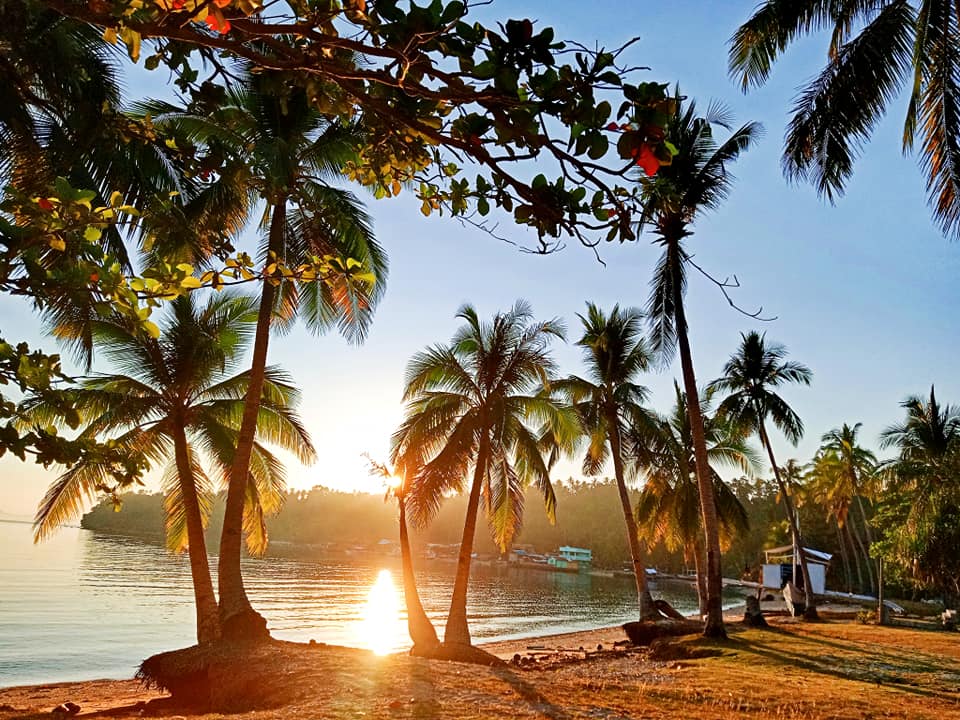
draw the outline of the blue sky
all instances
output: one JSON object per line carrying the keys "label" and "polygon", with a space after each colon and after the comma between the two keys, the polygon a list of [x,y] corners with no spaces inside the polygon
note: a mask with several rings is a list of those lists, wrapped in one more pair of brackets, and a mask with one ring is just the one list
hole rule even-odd
{"label": "blue sky", "polygon": [[[644,78],[680,83],[684,93],[705,103],[712,98],[726,101],[739,121],[760,120],[767,136],[732,168],[737,178],[731,198],[719,211],[700,220],[689,243],[698,263],[720,278],[735,274],[743,285],[734,295],[744,308],[762,307],[777,320],[760,324],[730,309],[716,287],[693,274],[688,294],[690,335],[698,378],[702,384],[716,377],[744,330],[761,329],[815,371],[811,388],[788,388],[784,394],[804,419],[808,433],[796,449],[777,439],[778,456],[808,460],[823,433],[845,422],[863,422],[862,440],[873,446],[881,429],[900,418],[899,402],[909,394],[927,392],[934,381],[942,399],[960,403],[960,383],[955,370],[960,341],[957,325],[960,246],[943,238],[931,222],[916,161],[899,153],[903,103],[898,102],[864,151],[846,195],[834,207],[817,198],[810,186],[788,186],[778,164],[783,132],[797,86],[821,68],[826,38],[800,41],[776,68],[767,86],[744,96],[726,75],[726,40],[753,9],[754,2],[541,2],[500,0],[477,15],[482,18],[529,17],[557,28],[557,37],[610,47],[640,35],[625,61],[650,67]],[[387,291],[366,344],[353,348],[334,335],[317,338],[299,329],[273,341],[270,359],[291,371],[304,392],[303,414],[321,458],[312,468],[289,467],[292,484],[378,490],[376,482],[366,477],[361,452],[385,456],[389,434],[401,418],[400,396],[405,363],[418,348],[448,339],[457,325],[453,316],[460,303],[471,302],[486,316],[523,296],[540,317],[564,316],[574,336],[576,317],[588,299],[603,306],[644,304],[656,251],[645,237],[635,244],[603,246],[604,265],[575,243],[554,256],[532,256],[448,219],[422,218],[412,197],[369,202],[379,237],[390,253],[391,267]],[[0,461],[0,512],[31,513],[53,473],[6,458]],[[35,319],[19,303],[0,299],[6,339],[23,338],[51,347],[38,331]],[[668,409],[675,368],[647,377],[655,408]],[[580,371],[578,349],[558,345],[557,357],[564,372]],[[157,94],[166,75],[154,73],[144,82],[138,73],[135,90]],[[578,475],[576,462],[558,469],[557,478]]]}

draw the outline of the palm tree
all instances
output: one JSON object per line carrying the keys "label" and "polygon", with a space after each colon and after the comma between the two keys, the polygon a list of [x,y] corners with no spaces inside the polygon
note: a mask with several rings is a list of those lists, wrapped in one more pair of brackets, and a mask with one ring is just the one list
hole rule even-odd
{"label": "palm tree", "polygon": [[[678,154],[670,165],[661,167],[657,175],[640,179],[643,202],[641,228],[650,226],[664,250],[651,281],[651,294],[647,305],[652,349],[664,363],[671,361],[675,350],[679,349],[683,383],[688,402],[706,547],[708,611],[703,634],[714,637],[725,637],[722,609],[722,578],[719,528],[694,368],[690,347],[684,301],[690,259],[685,242],[693,233],[692,224],[702,212],[717,208],[729,194],[733,178],[727,167],[750,147],[762,129],[752,122],[733,131],[729,114],[720,106],[711,106],[704,117],[698,116],[695,102],[680,103],[678,90],[676,111],[667,128],[667,140],[677,148]],[[729,137],[720,144],[713,138],[714,127],[731,130]]]}
{"label": "palm tree", "polygon": [[785,144],[783,163],[787,177],[811,180],[821,194],[832,200],[843,193],[860,149],[905,84],[910,89],[903,132],[903,151],[911,151],[919,134],[922,143],[921,158],[934,217],[945,234],[955,238],[960,230],[960,79],[956,49],[960,43],[960,9],[954,2],[887,0],[872,2],[812,0],[765,0],[731,38],[729,69],[745,90],[765,83],[775,62],[791,43],[803,36],[823,31],[831,33],[827,62],[819,74],[806,84],[795,102]]}
{"label": "palm tree", "polygon": [[[75,408],[83,421],[82,437],[104,436],[153,463],[167,463],[163,478],[168,548],[189,553],[196,602],[198,642],[209,643],[220,637],[219,613],[208,566],[204,532],[212,505],[214,486],[224,485],[235,454],[244,396],[251,385],[249,372],[231,375],[247,345],[256,316],[256,302],[252,298],[222,293],[199,308],[189,295],[173,301],[159,339],[146,336],[123,317],[102,320],[91,328],[98,347],[120,372],[90,376],[75,393]],[[270,443],[295,454],[301,461],[312,462],[316,455],[307,433],[294,411],[300,395],[286,374],[274,367],[267,370],[257,420],[257,435],[245,489],[243,525],[249,552],[262,555],[267,543],[264,515],[278,511],[286,495],[283,466],[263,443]],[[35,536],[39,541],[80,511],[84,501],[99,495],[109,477],[108,468],[94,462],[73,466],[49,488],[36,514]],[[23,422],[44,424],[58,421],[58,410],[39,401],[28,405]],[[204,456],[214,472],[205,469]]]}
{"label": "palm tree", "polygon": [[415,523],[422,526],[431,520],[446,495],[464,490],[469,478],[470,490],[444,641],[445,646],[462,647],[471,644],[466,612],[467,590],[481,495],[496,543],[505,550],[521,527],[525,490],[531,483],[542,493],[547,513],[553,520],[556,501],[549,474],[550,462],[560,450],[571,449],[580,429],[575,417],[551,396],[549,386],[556,367],[549,350],[551,340],[564,337],[564,328],[558,319],[535,323],[529,304],[519,300],[509,311],[497,313],[490,322],[481,322],[473,306],[462,306],[456,316],[465,322],[448,345],[436,345],[416,354],[408,364],[405,381],[406,418],[393,436],[391,459],[394,466],[419,469],[411,482],[408,508]]}
{"label": "palm tree", "polygon": [[785,360],[786,350],[782,345],[774,343],[767,344],[763,334],[752,331],[741,335],[742,341],[736,352],[724,365],[723,376],[709,384],[710,391],[730,393],[718,405],[718,413],[756,432],[767,454],[784,503],[794,544],[798,550],[806,597],[804,617],[811,620],[817,617],[816,602],[794,502],[777,464],[766,428],[768,419],[795,445],[803,435],[803,422],[797,414],[774,389],[788,383],[810,384],[812,373],[804,364]]}
{"label": "palm tree", "polygon": [[912,395],[900,405],[907,410],[907,419],[902,423],[892,425],[883,431],[880,442],[882,448],[896,448],[898,456],[883,466],[884,473],[900,486],[911,490],[914,513],[922,513],[945,494],[954,491],[960,483],[960,476],[957,472],[960,455],[960,408],[950,405],[941,405],[935,396],[935,389],[932,385],[928,399]]}
{"label": "palm tree", "polygon": [[852,569],[856,574],[858,586],[861,592],[868,592],[868,586],[864,579],[862,559],[869,563],[866,547],[859,535],[852,530],[849,518],[853,500],[849,476],[844,470],[842,459],[835,451],[821,448],[815,456],[806,474],[805,493],[825,508],[828,515],[835,523],[838,541],[847,576],[849,591],[852,592],[853,579],[849,559],[853,558]]}
{"label": "palm tree", "polygon": [[406,518],[406,500],[410,488],[407,478],[413,474],[406,471],[391,470],[387,465],[377,462],[368,456],[369,470],[372,475],[382,477],[389,486],[385,500],[392,495],[398,502],[401,560],[408,629],[413,645],[411,655],[430,655],[440,644],[434,627],[423,607],[417,588]]}
{"label": "palm tree", "polygon": [[960,482],[960,407],[942,404],[936,399],[935,390],[931,385],[929,397],[911,396],[900,405],[908,412],[905,421],[888,427],[881,435],[881,447],[897,449],[898,456],[883,464],[881,471],[887,482],[891,497],[905,501],[906,508],[901,517],[899,527],[891,533],[895,549],[908,560],[915,573],[928,583],[937,583],[942,589],[948,607],[960,594],[960,576],[957,572],[955,537],[959,510],[957,499]]}
{"label": "palm tree", "polygon": [[642,315],[638,309],[614,307],[608,316],[598,306],[588,302],[586,315],[578,315],[584,332],[576,344],[582,347],[588,378],[572,375],[554,384],[556,389],[565,396],[579,417],[588,445],[583,461],[583,473],[598,476],[608,460],[612,460],[630,550],[637,590],[640,621],[658,617],[648,586],[644,555],[626,482],[623,438],[629,427],[646,421],[647,413],[642,404],[648,397],[647,389],[637,383],[638,376],[650,367],[650,355],[642,335]]}
{"label": "palm tree", "polygon": [[876,589],[876,584],[870,550],[873,540],[870,524],[863,501],[864,497],[870,498],[874,493],[874,485],[877,460],[874,453],[860,446],[856,438],[863,423],[857,423],[852,427],[846,424],[839,428],[835,428],[822,436],[821,452],[834,457],[838,465],[837,484],[835,491],[847,496],[850,504],[856,501],[865,538],[865,542],[857,535],[856,539],[861,546],[871,590]]}
{"label": "palm tree", "polygon": [[[701,617],[706,613],[707,597],[704,570],[703,524],[695,471],[695,456],[686,397],[676,381],[674,385],[676,401],[672,410],[667,416],[657,416],[652,423],[632,427],[626,437],[627,457],[646,480],[636,507],[637,522],[642,533],[652,542],[663,542],[670,551],[683,550],[686,561],[694,563]],[[728,546],[734,537],[746,532],[750,526],[747,512],[736,495],[715,470],[717,464],[733,467],[750,473],[758,463],[755,453],[747,443],[743,429],[710,413],[710,401],[701,394],[701,415],[704,419],[704,427],[722,542]]]}
{"label": "palm tree", "polygon": [[265,378],[270,331],[275,324],[287,328],[298,315],[317,333],[335,327],[351,341],[362,342],[383,289],[387,266],[385,254],[374,239],[368,218],[354,195],[330,184],[340,179],[344,164],[355,157],[355,149],[360,140],[355,130],[317,111],[305,87],[295,77],[272,71],[252,73],[248,65],[241,67],[241,79],[228,90],[225,100],[209,108],[181,108],[157,102],[140,109],[152,111],[156,123],[187,143],[204,148],[209,156],[228,158],[214,172],[247,189],[241,207],[248,215],[266,203],[260,226],[264,234],[260,252],[265,260],[275,257],[293,268],[313,258],[333,257],[341,269],[315,282],[279,281],[263,283],[252,354],[250,380],[230,475],[219,557],[220,608],[225,636],[248,639],[268,636],[264,619],[252,609],[244,588],[240,562],[246,472],[252,455],[261,389]]}

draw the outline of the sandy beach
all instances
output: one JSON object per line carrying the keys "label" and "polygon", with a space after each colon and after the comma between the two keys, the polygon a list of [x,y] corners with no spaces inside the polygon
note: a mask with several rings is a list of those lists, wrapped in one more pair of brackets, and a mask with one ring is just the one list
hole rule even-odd
{"label": "sandy beach", "polygon": [[[506,717],[541,718],[726,718],[743,716],[809,718],[960,718],[960,643],[956,634],[901,628],[885,628],[832,618],[814,625],[775,615],[769,629],[748,629],[732,621],[727,642],[708,641],[695,635],[656,643],[650,648],[614,647],[625,636],[619,627],[488,644],[486,649],[508,660],[517,653],[531,660],[504,668],[489,668],[396,655],[379,657],[367,651],[333,646],[278,643],[263,661],[264,673],[256,675],[263,707],[244,714],[253,720],[277,720],[290,717],[333,718],[469,718]],[[104,716],[119,717],[165,716],[186,719],[213,717],[178,705],[133,680],[105,680],[0,689],[0,720],[46,717],[59,704],[70,701],[80,706],[80,717]]]}

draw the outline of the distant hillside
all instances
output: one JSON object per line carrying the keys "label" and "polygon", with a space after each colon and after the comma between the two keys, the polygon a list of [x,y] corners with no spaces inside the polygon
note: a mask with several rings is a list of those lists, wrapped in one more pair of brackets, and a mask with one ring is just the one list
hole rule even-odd
{"label": "distant hillside", "polygon": [[[311,546],[333,544],[372,545],[385,538],[394,539],[397,533],[395,504],[383,502],[382,496],[343,492],[318,487],[308,492],[291,494],[283,510],[268,521],[269,536],[276,552],[288,553]],[[592,548],[597,565],[618,568],[629,556],[616,488],[611,481],[593,483],[562,483],[557,486],[558,508],[556,525],[550,525],[542,508],[542,500],[533,492],[527,498],[525,523],[516,542],[532,544],[538,551],[549,551],[565,544]],[[83,518],[82,527],[92,530],[124,534],[162,543],[163,533],[162,500],[160,495],[132,494],[124,496],[122,510],[115,512],[112,503],[101,503]],[[426,530],[412,533],[416,548],[428,543],[454,544],[460,541],[466,500],[459,496],[447,500],[434,522]],[[753,563],[764,537],[732,547],[725,557],[730,571],[739,574],[745,563]],[[683,559],[657,547],[651,552],[650,564],[664,570],[682,570]],[[219,535],[222,517],[221,498],[216,504],[208,533],[213,548]],[[498,551],[487,532],[483,528],[477,533],[476,549],[478,553],[494,554]]]}

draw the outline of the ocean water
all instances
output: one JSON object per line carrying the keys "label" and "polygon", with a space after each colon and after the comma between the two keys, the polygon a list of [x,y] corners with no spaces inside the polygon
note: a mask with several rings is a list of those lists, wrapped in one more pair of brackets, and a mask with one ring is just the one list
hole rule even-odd
{"label": "ocean water", "polygon": [[[100,534],[77,528],[65,528],[40,546],[32,544],[30,524],[0,521],[0,687],[57,681],[131,677],[140,661],[152,654],[192,644],[195,640],[189,566],[185,556],[173,556],[162,547],[119,536]],[[399,564],[395,559],[359,562],[270,558],[245,561],[244,570],[250,600],[265,616],[276,638],[366,647],[381,653],[408,649]],[[474,568],[467,610],[475,639],[502,640],[616,624],[634,618],[636,600],[632,579],[595,577],[491,566]],[[424,606],[441,633],[453,578],[453,565],[418,566],[418,582]],[[653,591],[682,611],[696,611],[696,601],[691,587],[663,583]]]}

